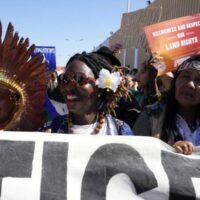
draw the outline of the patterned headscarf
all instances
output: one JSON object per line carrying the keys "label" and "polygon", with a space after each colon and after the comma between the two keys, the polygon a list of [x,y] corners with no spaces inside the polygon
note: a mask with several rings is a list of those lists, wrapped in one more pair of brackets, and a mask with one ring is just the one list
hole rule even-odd
{"label": "patterned headscarf", "polygon": [[196,54],[198,55],[193,56],[186,60],[180,65],[176,71],[176,73],[180,73],[182,71],[187,69],[191,69],[200,70],[200,54]]}

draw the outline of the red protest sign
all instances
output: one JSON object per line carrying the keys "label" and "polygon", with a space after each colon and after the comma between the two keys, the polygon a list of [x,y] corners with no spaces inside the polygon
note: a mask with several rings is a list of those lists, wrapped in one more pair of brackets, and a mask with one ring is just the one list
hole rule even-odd
{"label": "red protest sign", "polygon": [[200,53],[200,14],[195,14],[197,15],[183,17],[174,19],[151,25],[144,28],[145,33],[149,44],[149,46],[152,52],[157,52],[157,54],[163,56],[165,64],[159,70],[159,75],[175,69],[181,63],[186,59],[195,54]]}

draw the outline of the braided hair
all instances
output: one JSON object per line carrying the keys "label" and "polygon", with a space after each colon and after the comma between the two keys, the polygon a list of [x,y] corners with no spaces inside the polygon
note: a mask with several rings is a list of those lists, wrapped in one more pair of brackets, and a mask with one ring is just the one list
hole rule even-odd
{"label": "braided hair", "polygon": [[99,88],[99,97],[98,106],[99,112],[106,114],[107,113],[116,115],[115,114],[115,108],[117,107],[119,98],[122,97],[129,98],[127,83],[128,81],[124,75],[123,72],[122,68],[114,67],[109,64],[102,56],[94,53],[88,53],[84,52],[80,54],[78,53],[71,57],[67,63],[66,68],[72,61],[77,60],[84,62],[92,71],[96,80],[99,76],[99,72],[100,74],[101,69],[106,69],[110,72],[119,71],[120,75],[121,75],[122,79],[119,86],[118,85],[118,89],[114,92],[111,90]]}

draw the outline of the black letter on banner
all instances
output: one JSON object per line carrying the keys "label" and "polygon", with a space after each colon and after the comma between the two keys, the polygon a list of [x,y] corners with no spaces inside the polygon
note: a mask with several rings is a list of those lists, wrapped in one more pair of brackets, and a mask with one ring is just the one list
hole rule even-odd
{"label": "black letter on banner", "polygon": [[1,196],[1,192],[2,178],[7,177],[20,178],[18,177],[23,178],[31,177],[32,169],[32,164],[34,152],[35,142],[23,141],[15,141],[1,140],[0,143],[0,194]]}
{"label": "black letter on banner", "polygon": [[42,177],[41,186],[41,194],[40,199],[43,200],[66,200],[67,198],[67,180],[67,163],[68,147],[68,143],[60,142],[44,142],[43,159]]}
{"label": "black letter on banner", "polygon": [[162,151],[162,163],[167,174],[169,179],[170,187],[170,195],[169,200],[195,200],[196,198],[195,191],[192,182],[191,178],[194,177],[199,178],[200,176],[200,160],[193,159],[184,157],[177,154]]}
{"label": "black letter on banner", "polygon": [[132,181],[138,194],[145,192],[154,188],[158,186],[154,174],[150,170],[145,163],[143,159],[135,149],[128,145],[124,144],[112,144],[107,144],[102,146],[93,153],[86,168],[82,183],[81,196],[81,200],[99,200],[106,199],[106,188],[109,181],[113,176],[119,173],[124,173],[128,175]]}

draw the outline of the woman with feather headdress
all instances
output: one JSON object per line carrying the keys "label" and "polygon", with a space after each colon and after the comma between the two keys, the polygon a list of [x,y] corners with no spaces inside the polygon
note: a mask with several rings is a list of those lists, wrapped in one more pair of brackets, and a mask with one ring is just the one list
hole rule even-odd
{"label": "woman with feather headdress", "polygon": [[43,121],[44,103],[46,88],[48,80],[48,73],[47,64],[43,62],[43,57],[39,55],[32,57],[30,56],[34,50],[35,46],[32,44],[29,48],[29,43],[28,39],[19,38],[18,33],[14,33],[14,29],[11,23],[8,25],[4,40],[2,40],[2,26],[0,22],[0,130],[11,131],[35,131],[42,125]]}

